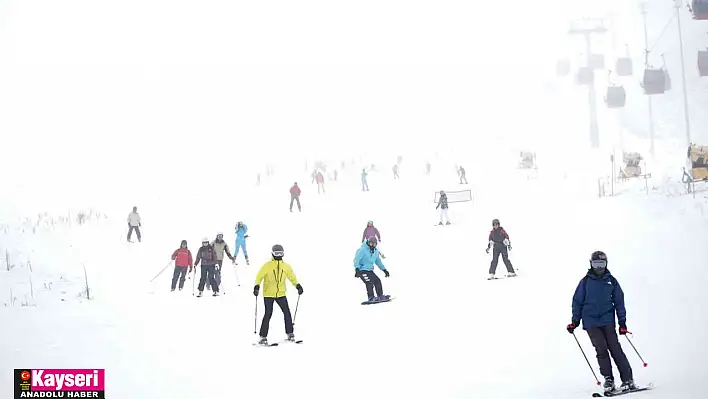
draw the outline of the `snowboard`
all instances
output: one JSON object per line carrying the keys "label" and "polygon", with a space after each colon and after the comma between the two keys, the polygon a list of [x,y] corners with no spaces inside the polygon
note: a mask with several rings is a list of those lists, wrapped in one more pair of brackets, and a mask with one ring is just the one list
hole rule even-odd
{"label": "snowboard", "polygon": [[373,304],[382,303],[388,302],[396,298],[392,297],[391,297],[385,300],[366,301],[362,302],[361,305],[369,305]]}
{"label": "snowboard", "polygon": [[604,394],[597,393],[593,393],[592,397],[612,397],[619,396],[632,393],[639,392],[652,389],[654,387],[653,383],[650,383],[645,386],[641,387],[637,387],[636,389],[624,391],[617,389],[613,391],[602,393]]}

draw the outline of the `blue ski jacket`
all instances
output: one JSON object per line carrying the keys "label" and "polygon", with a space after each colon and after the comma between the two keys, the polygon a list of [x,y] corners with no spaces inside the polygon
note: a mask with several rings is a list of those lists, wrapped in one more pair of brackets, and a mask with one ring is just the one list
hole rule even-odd
{"label": "blue ski jacket", "polygon": [[386,269],[380,257],[380,254],[378,248],[374,248],[373,252],[367,243],[363,244],[357,251],[354,260],[354,268],[363,271],[373,271],[375,265],[377,265],[382,271]]}
{"label": "blue ski jacket", "polygon": [[248,232],[248,228],[246,224],[245,223],[240,227],[236,226],[236,241],[239,242],[245,242],[245,236]]}
{"label": "blue ski jacket", "polygon": [[597,276],[590,270],[586,276],[580,281],[575,291],[572,302],[572,320],[575,322],[582,320],[583,329],[586,330],[596,327],[603,326],[615,326],[615,312],[620,326],[626,326],[626,312],[624,300],[624,293],[617,280],[612,276],[607,268],[602,276]]}

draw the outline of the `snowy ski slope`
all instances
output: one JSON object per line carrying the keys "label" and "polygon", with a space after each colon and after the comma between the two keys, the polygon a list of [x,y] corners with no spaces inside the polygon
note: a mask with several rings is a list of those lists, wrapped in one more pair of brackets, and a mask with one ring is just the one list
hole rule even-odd
{"label": "snowy ski slope", "polygon": [[[650,366],[644,370],[631,348],[623,341],[638,383],[655,382],[656,390],[635,394],[648,398],[701,398],[708,351],[703,343],[707,319],[704,262],[705,198],[671,197],[638,193],[600,200],[568,188],[550,195],[542,180],[490,185],[476,191],[475,202],[451,205],[452,226],[437,227],[432,202],[433,189],[458,189],[454,182],[431,184],[421,179],[384,183],[384,176],[372,176],[370,193],[360,193],[353,177],[328,185],[328,195],[317,197],[315,186],[302,178],[304,213],[288,213],[284,182],[269,182],[253,197],[261,206],[246,208],[238,215],[223,216],[217,207],[203,207],[196,213],[171,204],[141,206],[145,236],[142,244],[124,243],[124,215],[118,214],[89,226],[25,235],[10,230],[3,236],[32,258],[36,305],[0,307],[0,365],[0,392],[10,392],[12,367],[73,368],[105,367],[110,398],[312,397],[469,398],[586,398],[597,389],[576,344],[563,327],[569,322],[571,294],[585,272],[589,253],[600,248],[609,253],[611,269],[626,291],[629,330],[635,332],[634,342]],[[251,266],[237,265],[240,288],[231,266],[224,271],[225,296],[193,298],[189,279],[184,292],[168,292],[171,267],[152,284],[148,282],[165,264],[183,237],[195,252],[200,238],[222,229],[230,242],[233,238],[232,226],[240,218],[249,225]],[[296,319],[296,334],[305,344],[255,349],[253,277],[274,243],[281,243],[304,289]],[[352,258],[367,219],[373,219],[382,232],[382,245],[391,277],[384,280],[384,290],[398,299],[372,308],[359,306],[365,288],[353,275]],[[492,217],[498,217],[511,236],[514,248],[511,257],[521,276],[513,280],[487,281],[486,237]],[[0,271],[0,292],[25,292],[28,272],[19,266],[10,272]],[[79,301],[83,272],[78,263],[85,263],[95,299]],[[282,319],[277,309],[271,323],[270,339],[274,342],[284,336]],[[59,274],[66,275],[64,302],[57,289],[45,290],[41,283],[56,280]],[[588,338],[583,331],[577,335],[595,364]],[[289,288],[291,308],[296,305],[295,289]],[[263,307],[258,297],[259,324]]]}

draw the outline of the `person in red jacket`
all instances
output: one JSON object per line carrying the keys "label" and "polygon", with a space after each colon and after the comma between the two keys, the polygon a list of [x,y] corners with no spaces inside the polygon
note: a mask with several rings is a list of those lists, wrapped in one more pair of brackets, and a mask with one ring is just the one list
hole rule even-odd
{"label": "person in red jacket", "polygon": [[184,285],[187,273],[191,273],[193,264],[193,260],[191,252],[187,247],[187,240],[182,240],[180,248],[174,251],[171,258],[175,261],[175,265],[171,287],[171,291],[174,291],[177,285],[177,282],[179,278],[179,290],[181,291]]}
{"label": "person in red jacket", "polygon": [[299,187],[297,182],[295,182],[293,186],[290,189],[291,200],[290,203],[290,212],[292,212],[293,204],[295,202],[297,202],[298,209],[301,213],[301,204],[299,198],[301,193],[301,189]]}
{"label": "person in red jacket", "polygon": [[318,189],[318,194],[320,194],[320,190],[323,193],[325,193],[324,182],[324,178],[323,174],[319,171],[318,171],[315,177],[317,183]]}

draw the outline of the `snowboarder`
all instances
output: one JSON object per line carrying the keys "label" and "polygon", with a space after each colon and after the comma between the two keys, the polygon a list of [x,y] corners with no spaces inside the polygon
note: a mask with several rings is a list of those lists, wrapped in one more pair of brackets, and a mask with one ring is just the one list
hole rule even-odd
{"label": "snowboarder", "polygon": [[187,247],[187,241],[182,239],[179,249],[175,250],[172,255],[172,258],[175,262],[175,266],[171,286],[171,291],[175,290],[177,286],[177,282],[179,279],[179,290],[182,291],[187,274],[192,272],[193,260],[191,252]]}
{"label": "snowboarder", "polygon": [[263,282],[263,294],[265,309],[259,335],[260,336],[259,345],[268,345],[267,338],[269,327],[269,323],[272,315],[274,303],[277,303],[284,315],[285,329],[288,341],[295,341],[294,334],[293,322],[286,295],[286,285],[285,281],[286,277],[297,289],[298,295],[302,295],[304,288],[299,284],[290,264],[283,262],[284,250],[281,245],[277,244],[272,247],[271,255],[273,259],[263,265],[256,276],[254,290],[254,296],[258,296],[261,282]]}
{"label": "snowboarder", "polygon": [[394,165],[392,169],[393,171],[394,180],[399,179],[400,179],[398,168],[399,168],[397,164],[395,165]]}
{"label": "snowboarder", "polygon": [[301,190],[299,187],[297,182],[295,182],[293,186],[290,189],[291,200],[290,201],[290,212],[292,212],[293,204],[295,202],[297,202],[298,209],[301,213],[301,205],[299,197],[300,199]]}
{"label": "snowboarder", "polygon": [[458,170],[458,174],[460,179],[460,184],[468,184],[466,177],[466,172],[464,168],[465,167],[459,166]]}
{"label": "snowboarder", "polygon": [[[391,275],[382,262],[379,251],[377,247],[378,241],[376,237],[372,235],[357,251],[354,260],[355,274],[355,278],[360,278],[365,284],[367,293],[368,301],[373,301],[388,300],[391,295],[384,295],[380,278],[374,272],[374,265],[381,269],[387,279]],[[375,290],[376,296],[374,295]]]}
{"label": "snowboarder", "polygon": [[362,243],[364,243],[369,237],[373,237],[375,236],[378,240],[380,243],[381,239],[381,238],[380,234],[378,230],[374,225],[373,221],[369,220],[367,223],[367,226],[364,231],[362,237]]}
{"label": "snowboarder", "polygon": [[362,191],[369,191],[368,182],[367,178],[368,174],[365,167],[364,169],[363,167],[361,174]]}
{"label": "snowboarder", "polygon": [[567,327],[567,331],[572,334],[582,321],[583,329],[586,330],[595,349],[601,373],[605,380],[603,386],[605,392],[616,390],[610,356],[614,360],[619,371],[622,382],[620,390],[624,391],[636,389],[633,379],[632,369],[627,358],[620,345],[615,327],[615,312],[619,326],[619,334],[624,335],[628,333],[626,323],[626,313],[623,290],[616,279],[607,268],[607,255],[601,251],[591,253],[590,267],[585,277],[579,283],[572,298],[572,322]]}
{"label": "snowboarder", "polygon": [[324,182],[324,176],[319,170],[316,174],[315,178],[317,183],[318,190],[318,194],[322,193],[325,193]]}
{"label": "snowboarder", "polygon": [[489,234],[489,240],[486,252],[488,254],[490,249],[493,249],[493,256],[489,270],[489,279],[494,279],[499,257],[500,254],[505,265],[508,273],[507,277],[516,277],[516,274],[512,265],[508,257],[508,250],[511,250],[510,240],[508,235],[504,228],[500,226],[500,223],[498,219],[494,219],[492,223],[493,227]]}
{"label": "snowboarder", "polygon": [[242,249],[245,257],[246,264],[249,265],[249,259],[246,247],[246,238],[250,237],[247,235],[248,230],[248,226],[241,221],[239,221],[235,227],[236,239],[235,244],[234,255],[234,259],[238,257],[240,247]]}
{"label": "snowboarder", "polygon": [[442,189],[440,192],[440,197],[437,205],[435,210],[439,209],[440,214],[440,218],[439,225],[443,225],[443,217],[446,221],[446,226],[451,224],[449,219],[448,212],[448,199],[446,194]]}
{"label": "snowboarder", "polygon": [[[227,243],[224,241],[222,232],[218,232],[215,240],[210,244],[214,249],[216,253],[217,259],[215,270],[215,280],[219,288],[221,285],[221,275],[223,266],[224,252],[228,257],[232,262],[232,264],[235,264],[235,256],[232,256],[228,247]],[[211,289],[211,285],[208,280],[206,283],[206,287],[209,291]]]}
{"label": "snowboarder", "polygon": [[129,231],[127,235],[127,241],[131,243],[132,232],[135,231],[139,242],[141,242],[141,234],[140,230],[141,224],[141,220],[140,216],[137,211],[137,207],[134,205],[132,212],[128,216],[127,220],[129,227]]}
{"label": "snowboarder", "polygon": [[216,281],[215,276],[215,270],[217,266],[217,254],[213,247],[210,243],[208,238],[204,237],[202,240],[202,245],[198,251],[194,265],[196,267],[201,263],[201,276],[198,288],[198,297],[202,296],[205,285],[208,279],[213,291],[213,296],[219,296],[219,286]]}

